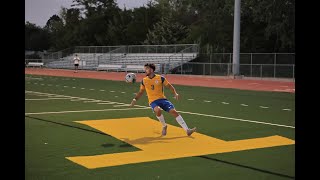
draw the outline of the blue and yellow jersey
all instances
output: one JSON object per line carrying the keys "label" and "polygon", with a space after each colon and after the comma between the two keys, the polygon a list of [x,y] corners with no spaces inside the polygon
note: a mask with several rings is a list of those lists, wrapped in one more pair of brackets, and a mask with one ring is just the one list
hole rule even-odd
{"label": "blue and yellow jersey", "polygon": [[140,86],[140,90],[146,90],[146,91],[148,98],[149,104],[158,99],[166,99],[166,98],[164,94],[164,86],[166,86],[170,84],[163,76],[156,74],[155,75],[151,80],[149,77],[144,77],[142,81]]}

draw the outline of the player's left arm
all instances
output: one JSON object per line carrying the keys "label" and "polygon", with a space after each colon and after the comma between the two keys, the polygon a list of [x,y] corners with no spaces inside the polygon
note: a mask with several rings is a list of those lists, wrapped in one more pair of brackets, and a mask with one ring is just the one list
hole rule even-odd
{"label": "player's left arm", "polygon": [[171,91],[174,95],[174,98],[177,100],[179,100],[179,95],[176,91],[174,87],[167,81],[168,80],[164,78],[163,85],[171,90]]}

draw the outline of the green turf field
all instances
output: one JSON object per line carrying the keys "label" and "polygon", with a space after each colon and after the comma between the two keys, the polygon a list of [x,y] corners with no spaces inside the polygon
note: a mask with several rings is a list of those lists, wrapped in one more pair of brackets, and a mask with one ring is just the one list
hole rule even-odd
{"label": "green turf field", "polygon": [[[214,154],[164,160],[90,169],[66,159],[71,156],[88,156],[139,151],[138,148],[89,126],[75,122],[85,120],[118,119],[122,118],[145,117],[156,118],[149,107],[145,95],[137,102],[138,106],[132,109],[127,106],[130,102],[139,88],[139,83],[133,84],[128,84],[124,82],[63,77],[25,75],[25,162],[25,179],[75,179],[79,180],[110,179],[118,180],[181,179],[231,179],[243,180],[252,179],[295,179],[295,145],[288,145]],[[262,92],[215,88],[182,86],[174,85],[181,98],[180,102],[174,99],[169,89],[164,89],[167,97],[181,114],[189,127],[197,126],[197,132],[212,137],[228,141],[258,138],[276,135],[295,140],[295,94],[276,92]],[[174,126],[181,127],[169,114],[164,113],[167,123]]]}

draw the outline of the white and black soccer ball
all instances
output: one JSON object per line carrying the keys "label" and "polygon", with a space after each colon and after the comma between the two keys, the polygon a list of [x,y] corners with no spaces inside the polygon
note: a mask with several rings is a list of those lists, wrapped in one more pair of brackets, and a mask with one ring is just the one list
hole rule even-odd
{"label": "white and black soccer ball", "polygon": [[127,75],[126,73],[125,80],[127,83],[135,83],[136,81],[136,74],[134,73],[128,73]]}

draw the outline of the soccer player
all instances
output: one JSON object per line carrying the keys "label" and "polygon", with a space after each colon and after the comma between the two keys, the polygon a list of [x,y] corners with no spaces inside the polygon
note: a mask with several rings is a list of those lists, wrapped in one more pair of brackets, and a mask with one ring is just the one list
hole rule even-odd
{"label": "soccer player", "polygon": [[73,60],[74,62],[75,71],[74,72],[76,73],[78,69],[79,65],[80,59],[76,53],[75,56]]}
{"label": "soccer player", "polygon": [[189,129],[186,123],[180,114],[176,110],[174,106],[164,95],[164,86],[168,87],[173,93],[176,100],[178,100],[179,96],[176,91],[174,87],[168,82],[166,78],[160,75],[154,73],[155,69],[155,65],[148,63],[144,65],[145,73],[147,77],[144,77],[142,81],[140,86],[140,90],[132,101],[130,106],[133,107],[138,99],[143,95],[144,91],[146,91],[149,103],[152,109],[156,114],[156,116],[159,120],[163,126],[162,130],[162,134],[164,137],[167,133],[167,126],[163,115],[160,108],[161,108],[172,115],[180,125],[186,132],[188,136],[189,136],[196,131],[196,128]]}

